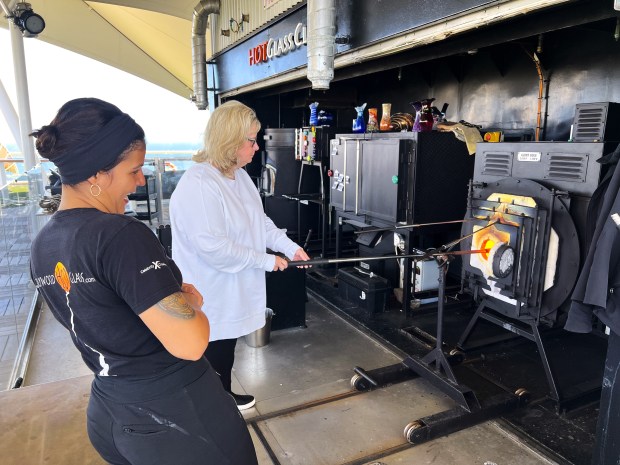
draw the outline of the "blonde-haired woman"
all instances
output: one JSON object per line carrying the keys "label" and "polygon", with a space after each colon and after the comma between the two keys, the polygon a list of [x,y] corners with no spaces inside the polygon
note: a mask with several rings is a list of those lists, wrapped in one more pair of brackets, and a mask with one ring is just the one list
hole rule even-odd
{"label": "blonde-haired woman", "polygon": [[256,402],[253,396],[232,393],[231,376],[237,339],[264,326],[266,305],[265,272],[286,269],[288,260],[266,250],[278,251],[293,260],[308,260],[309,256],[265,215],[257,188],[243,167],[249,163],[258,149],[257,136],[261,125],[254,111],[238,101],[229,101],[217,108],[211,115],[205,131],[203,148],[194,157],[195,164],[184,173],[171,197],[170,206],[173,257],[187,279],[206,297],[203,310],[209,318],[211,329],[210,341],[205,354],[222,381],[224,387],[234,398],[240,410],[252,407]]}

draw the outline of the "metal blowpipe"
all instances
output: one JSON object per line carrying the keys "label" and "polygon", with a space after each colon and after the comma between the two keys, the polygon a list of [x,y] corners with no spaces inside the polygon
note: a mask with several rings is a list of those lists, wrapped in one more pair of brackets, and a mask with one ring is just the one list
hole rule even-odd
{"label": "metal blowpipe", "polygon": [[373,228],[369,228],[353,231],[353,233],[357,235],[367,233],[377,232],[396,231],[404,229],[411,229],[424,227],[429,226],[462,223],[466,222],[480,220],[476,218],[469,218],[467,219],[463,219],[448,221],[426,223],[412,224],[401,225],[389,227]]}
{"label": "metal blowpipe", "polygon": [[363,261],[416,258],[423,259],[447,255],[465,255],[483,253],[488,253],[491,249],[480,249],[478,250],[454,251],[438,251],[434,252],[400,255],[377,256],[363,257],[338,258],[332,259],[313,259],[305,261],[288,261],[288,267],[321,265],[329,264],[348,263]]}
{"label": "metal blowpipe", "polygon": [[454,246],[466,239],[496,224],[500,220],[497,220],[465,236],[463,236],[437,249],[432,249],[426,252],[413,254],[401,255],[377,256],[328,259],[313,259],[305,261],[290,261],[288,265],[294,267],[299,266],[306,267],[314,265],[319,265],[356,262],[363,261],[399,259],[413,258],[424,259],[441,256],[468,255],[482,253],[488,253],[490,249],[467,250],[455,251],[450,251]]}

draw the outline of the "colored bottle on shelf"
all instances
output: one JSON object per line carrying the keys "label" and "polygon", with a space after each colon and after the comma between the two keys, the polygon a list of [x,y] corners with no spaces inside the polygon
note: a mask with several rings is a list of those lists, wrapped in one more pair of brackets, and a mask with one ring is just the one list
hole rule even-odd
{"label": "colored bottle on shelf", "polygon": [[319,104],[318,102],[314,102],[309,105],[310,111],[310,117],[309,124],[310,126],[314,126],[318,125],[318,119],[317,108]]}
{"label": "colored bottle on shelf", "polygon": [[363,115],[363,112],[366,107],[367,103],[365,103],[362,105],[354,108],[357,113],[357,116],[355,120],[353,120],[352,129],[353,133],[364,133],[366,130],[366,126]]}
{"label": "colored bottle on shelf", "polygon": [[391,129],[391,103],[383,103],[382,106],[382,115],[380,123],[380,130],[383,131],[390,131]]}
{"label": "colored bottle on shelf", "polygon": [[423,132],[432,131],[434,121],[431,106],[432,102],[436,99],[432,98],[413,102],[410,103],[416,111],[415,121],[412,130],[415,132]]}
{"label": "colored bottle on shelf", "polygon": [[369,132],[375,132],[379,131],[379,125],[377,117],[378,113],[377,108],[369,108],[368,111],[368,121],[366,131]]}

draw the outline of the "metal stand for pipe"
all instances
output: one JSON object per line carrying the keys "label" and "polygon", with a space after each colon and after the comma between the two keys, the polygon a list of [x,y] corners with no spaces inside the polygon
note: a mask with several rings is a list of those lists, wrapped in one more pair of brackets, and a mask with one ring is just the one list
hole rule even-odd
{"label": "metal stand for pipe", "polygon": [[420,376],[424,378],[459,404],[456,408],[415,420],[407,424],[403,434],[409,443],[418,444],[474,425],[509,412],[525,404],[530,396],[525,389],[518,389],[514,394],[504,391],[487,399],[480,401],[473,390],[457,381],[451,366],[462,363],[463,355],[454,351],[448,356],[442,351],[445,287],[445,280],[450,257],[439,253],[428,253],[428,256],[433,256],[439,268],[438,289],[437,332],[435,348],[421,359],[411,356],[404,359],[401,363],[366,372],[361,367],[355,367],[355,375],[350,382],[354,389],[361,390],[373,389],[384,385],[402,381]]}
{"label": "metal stand for pipe", "polygon": [[443,327],[444,315],[445,281],[449,260],[448,256],[439,255],[435,257],[439,269],[436,342],[434,349],[421,359],[409,357],[402,362],[411,369],[426,379],[470,412],[480,408],[480,403],[472,390],[465,386],[459,384],[448,360],[443,351]]}

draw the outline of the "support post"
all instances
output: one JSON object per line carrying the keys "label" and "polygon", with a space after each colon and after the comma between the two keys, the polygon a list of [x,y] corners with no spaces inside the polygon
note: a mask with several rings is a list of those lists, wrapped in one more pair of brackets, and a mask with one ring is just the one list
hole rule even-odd
{"label": "support post", "polygon": [[9,25],[13,56],[13,61],[15,78],[17,95],[21,149],[24,157],[24,169],[27,171],[34,167],[37,163],[35,155],[33,140],[29,135],[32,131],[29,97],[24,48],[23,39],[23,35],[17,26],[10,20]]}
{"label": "support post", "polygon": [[17,145],[22,151],[18,116],[7,92],[1,80],[0,81],[0,109]]}

